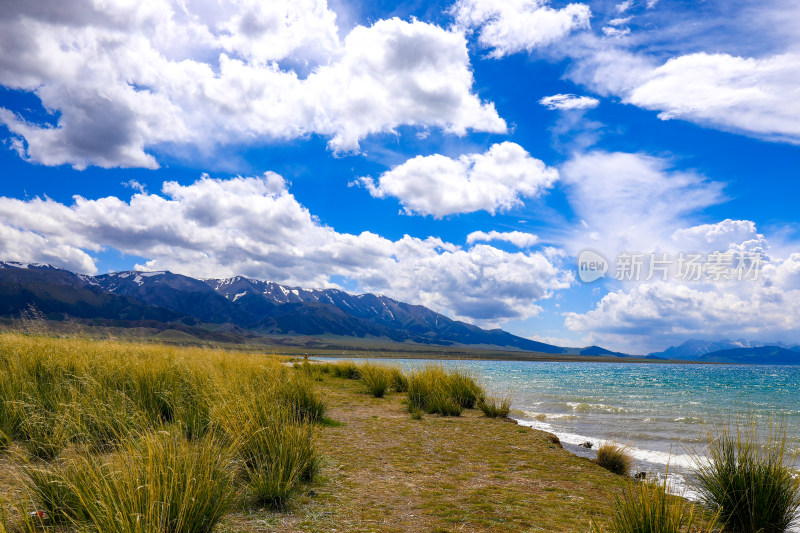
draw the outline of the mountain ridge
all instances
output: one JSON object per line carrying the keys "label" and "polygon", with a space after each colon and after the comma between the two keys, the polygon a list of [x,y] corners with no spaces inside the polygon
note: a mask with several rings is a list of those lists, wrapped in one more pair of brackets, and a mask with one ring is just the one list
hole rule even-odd
{"label": "mountain ridge", "polygon": [[800,346],[791,347],[783,343],[777,342],[764,342],[748,341],[743,339],[733,340],[723,340],[713,341],[694,339],[690,339],[677,346],[671,346],[663,351],[650,353],[647,357],[661,357],[669,359],[698,360],[703,356],[710,353],[726,350],[756,348],[768,346],[773,346],[796,351],[800,350]]}
{"label": "mountain ridge", "polygon": [[783,365],[800,365],[800,352],[776,346],[762,346],[760,347],[753,347],[737,348],[717,351],[706,354],[699,357],[697,361],[738,364],[760,364]]}
{"label": "mountain ridge", "polygon": [[32,302],[48,315],[66,314],[83,318],[120,319],[114,309],[129,309],[124,316],[133,320],[154,319],[194,326],[200,323],[235,326],[256,334],[301,335],[329,335],[384,338],[394,342],[439,345],[488,345],[527,351],[557,354],[565,353],[566,349],[517,336],[499,329],[487,330],[453,319],[424,307],[369,293],[354,295],[338,289],[305,289],[239,276],[223,279],[197,279],[164,271],[157,272],[125,271],[92,276],[78,274],[49,265],[0,262],[0,295],[6,303],[0,314],[13,315]]}

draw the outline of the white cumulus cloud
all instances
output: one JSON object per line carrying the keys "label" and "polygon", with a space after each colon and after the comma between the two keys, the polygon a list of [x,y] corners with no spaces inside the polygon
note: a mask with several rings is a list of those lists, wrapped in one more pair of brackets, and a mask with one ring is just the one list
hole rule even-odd
{"label": "white cumulus cloud", "polygon": [[[561,49],[560,53],[573,59],[566,76],[599,94],[619,97],[622,102],[657,112],[661,120],[685,120],[707,127],[744,134],[778,142],[800,143],[800,59],[798,35],[795,31],[794,45],[781,52],[749,56],[721,51],[709,52],[677,53],[666,61],[649,52],[647,46],[641,46],[642,32],[637,33],[631,43],[638,43],[639,49],[635,51],[625,46],[624,41],[614,38],[631,33],[628,27],[607,27],[603,28],[608,38],[586,35]],[[772,28],[761,28],[761,32],[782,31],[781,24]],[[658,44],[655,51],[663,51],[663,44]],[[785,18],[792,21],[792,14],[786,14]],[[681,42],[673,45],[680,50]],[[748,27],[748,33],[755,31]]]}
{"label": "white cumulus cloud", "polygon": [[493,230],[488,232],[480,231],[475,231],[468,234],[466,241],[469,245],[478,242],[486,242],[497,241],[508,242],[521,249],[531,247],[538,243],[540,239],[537,235],[520,231],[500,232]]}
{"label": "white cumulus cloud", "polygon": [[558,171],[533,157],[518,144],[510,142],[492,145],[484,154],[467,154],[455,159],[440,155],[418,156],[381,174],[377,181],[371,178],[360,178],[357,182],[367,188],[372,196],[377,198],[394,197],[400,201],[407,214],[431,215],[435,217],[485,210],[493,214],[498,211],[504,211],[523,205],[523,198],[532,198],[540,195],[558,179]]}
{"label": "white cumulus cloud", "polygon": [[[745,264],[745,270],[754,265],[755,271],[742,275],[723,275],[718,279],[708,271],[697,279],[686,280],[672,272],[666,280],[656,278],[649,281],[629,282],[605,295],[592,309],[584,313],[566,312],[565,325],[572,331],[590,336],[594,342],[614,345],[633,352],[654,351],[656,342],[662,348],[670,344],[678,344],[690,338],[712,339],[741,338],[765,342],[800,343],[800,253],[792,252],[781,257],[771,251],[772,246],[752,221],[727,219],[713,224],[703,224],[678,230],[673,233],[668,259],[674,263],[680,252],[703,254],[701,262],[716,251],[752,254],[760,259]],[[739,255],[733,255],[729,268],[738,268]]]}
{"label": "white cumulus cloud", "polygon": [[600,101],[595,98],[584,96],[577,96],[573,94],[558,94],[545,97],[539,100],[540,104],[552,110],[563,110],[592,109],[598,106]]}
{"label": "white cumulus cloud", "polygon": [[[672,170],[669,160],[642,154],[592,152],[575,156],[561,167],[562,182],[569,202],[581,223],[565,233],[562,246],[574,256],[585,248],[597,250],[610,261],[608,278],[615,278],[621,264],[620,253],[641,254],[642,267],[632,281],[606,281],[611,290],[587,312],[565,314],[566,327],[598,344],[636,353],[645,353],[670,344],[678,344],[690,338],[718,339],[738,337],[766,341],[798,342],[797,333],[800,329],[800,256],[790,242],[773,246],[752,221],[727,219],[715,223],[697,224],[696,219],[705,208],[724,200],[721,184],[696,173]],[[700,262],[705,263],[713,252],[733,252],[729,268],[736,269],[742,254],[758,258],[744,264],[745,270],[754,264],[762,266],[755,280],[752,272],[741,280],[735,275],[729,280],[723,275],[717,281],[708,269],[696,279],[694,275],[681,277],[677,268],[680,255],[701,254]],[[669,269],[664,280],[662,272],[650,273],[651,252],[657,260],[666,259]]]}
{"label": "white cumulus cloud", "polygon": [[742,338],[759,341],[797,343],[800,329],[800,254],[794,254],[786,259],[769,263],[763,267],[759,280],[712,283],[696,286],[668,281],[656,281],[637,284],[630,288],[613,291],[605,295],[593,309],[585,313],[567,313],[565,323],[568,328],[578,333],[589,333],[594,340],[641,352],[653,349],[654,338],[661,345],[680,343],[691,338],[721,339],[730,338]]}
{"label": "white cumulus cloud", "polygon": [[661,119],[682,119],[731,130],[744,132],[800,144],[800,55],[791,53],[761,58],[745,58],[722,53],[712,54],[702,52],[673,58],[651,71],[641,83],[629,88],[624,95],[625,101],[639,107],[658,111]]}
{"label": "white cumulus cloud", "polygon": [[558,41],[576,30],[589,28],[590,24],[591,10],[587,4],[571,3],[560,9],[554,9],[544,0],[505,0],[500,2],[492,0],[458,0],[453,8],[457,25],[467,29],[476,29],[478,33],[478,41],[483,47],[491,49],[490,55],[497,58],[523,51],[530,52],[537,48]]}
{"label": "white cumulus cloud", "polygon": [[11,132],[13,146],[23,157],[44,165],[158,167],[154,150],[174,150],[187,146],[211,150],[221,145],[266,143],[318,134],[329,138],[329,148],[339,152],[358,151],[360,140],[373,133],[391,132],[401,125],[440,128],[451,134],[464,135],[469,129],[503,133],[507,128],[492,104],[483,102],[472,91],[473,78],[464,35],[419,21],[379,20],[369,27],[357,26],[340,40],[335,15],[323,0],[261,2],[246,0],[217,4],[165,0],[90,2],[83,0],[31,2],[13,0],[0,12],[0,86],[35,93],[50,116],[21,115],[0,107],[0,123]]}
{"label": "white cumulus cloud", "polygon": [[748,220],[737,220],[727,219],[714,224],[704,224],[677,230],[672,236],[676,249],[687,252],[702,252],[707,253],[717,251],[727,251],[733,249],[751,252],[764,252],[768,246],[765,236],[758,233],[755,223]]}

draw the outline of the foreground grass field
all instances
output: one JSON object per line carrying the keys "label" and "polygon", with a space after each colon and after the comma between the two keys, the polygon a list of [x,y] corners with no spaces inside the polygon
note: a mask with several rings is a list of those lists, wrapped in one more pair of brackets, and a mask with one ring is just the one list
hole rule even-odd
{"label": "foreground grass field", "polygon": [[[292,365],[274,356],[200,349],[1,334],[0,339],[0,428],[4,435],[0,457],[0,487],[8,531],[33,531],[37,525],[63,531],[199,532],[294,531],[588,531],[592,520],[598,528],[610,524],[614,500],[626,485],[625,479],[562,449],[553,436],[517,425],[502,417],[487,417],[479,409],[484,393],[468,374],[444,374],[436,366],[404,376],[371,368],[323,371],[324,365]],[[43,519],[29,515],[44,510]]]}

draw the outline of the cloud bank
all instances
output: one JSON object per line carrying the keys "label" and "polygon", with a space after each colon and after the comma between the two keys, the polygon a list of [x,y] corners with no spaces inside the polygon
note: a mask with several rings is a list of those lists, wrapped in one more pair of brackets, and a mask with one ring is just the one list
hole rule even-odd
{"label": "cloud bank", "polygon": [[503,133],[507,128],[491,103],[485,103],[472,92],[473,78],[464,35],[419,21],[380,20],[369,26],[357,26],[340,41],[335,15],[323,0],[264,2],[249,0],[220,4],[187,4],[176,0],[114,1],[96,4],[84,0],[31,2],[15,0],[5,4],[0,20],[0,86],[36,94],[47,113],[25,117],[0,107],[0,123],[10,131],[14,148],[27,160],[47,165],[157,168],[156,151],[191,146],[207,151],[221,145],[266,143],[318,135],[329,138],[329,147],[336,152],[357,152],[361,140],[374,133],[391,132],[401,125],[440,128],[450,134],[463,135],[469,130]]}
{"label": "cloud bank", "polygon": [[435,237],[422,239],[409,236],[393,241],[367,231],[357,235],[338,232],[320,222],[288,192],[283,178],[271,172],[259,177],[218,180],[206,176],[191,184],[164,183],[161,194],[139,192],[128,201],[112,196],[96,199],[76,198],[71,206],[48,199],[20,200],[0,197],[0,256],[26,262],[46,262],[89,273],[98,271],[91,253],[110,248],[148,259],[138,267],[150,270],[167,270],[197,277],[222,277],[241,275],[308,287],[334,286],[333,279],[342,278],[356,282],[360,290],[382,293],[401,300],[418,303],[459,318],[488,324],[533,316],[542,310],[536,302],[570,286],[573,277],[541,252],[507,252],[482,243],[463,248]]}

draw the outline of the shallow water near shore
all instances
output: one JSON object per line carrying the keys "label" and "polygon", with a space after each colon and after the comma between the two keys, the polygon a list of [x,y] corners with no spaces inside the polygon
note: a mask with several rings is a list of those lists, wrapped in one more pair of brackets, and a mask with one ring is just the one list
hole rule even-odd
{"label": "shallow water near shore", "polygon": [[[800,448],[800,367],[749,365],[705,365],[500,361],[444,361],[435,361],[443,366],[469,369],[484,385],[490,395],[510,396],[512,400],[512,415],[519,423],[556,434],[568,450],[580,455],[594,457],[598,445],[607,440],[627,445],[636,462],[634,472],[644,471],[653,476],[663,476],[668,466],[674,491],[690,498],[696,497],[691,480],[692,452],[702,455],[707,432],[715,434],[720,427],[748,423],[756,416],[763,430],[769,431],[770,419],[785,426],[791,452]],[[432,360],[402,360],[384,361],[407,369],[424,366]],[[587,441],[593,443],[593,449],[588,450],[578,445]]]}

